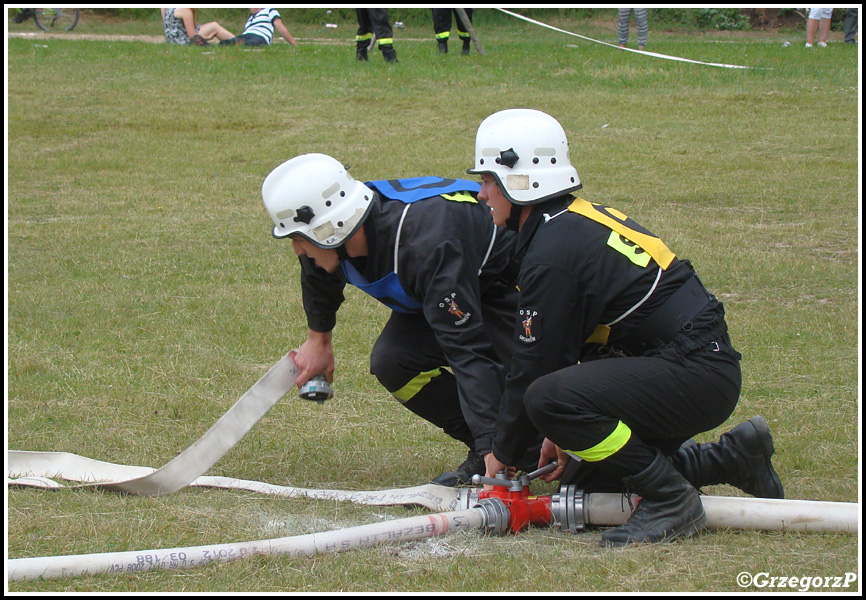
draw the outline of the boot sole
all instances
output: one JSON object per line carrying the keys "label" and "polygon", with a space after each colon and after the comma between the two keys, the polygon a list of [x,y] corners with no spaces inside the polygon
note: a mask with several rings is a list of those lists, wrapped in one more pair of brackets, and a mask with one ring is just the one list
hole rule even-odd
{"label": "boot sole", "polygon": [[612,540],[608,539],[603,536],[600,542],[600,547],[623,547],[631,545],[641,544],[670,543],[685,539],[696,535],[703,531],[706,527],[706,513],[685,526],[685,529],[658,539],[629,538],[625,540]]}

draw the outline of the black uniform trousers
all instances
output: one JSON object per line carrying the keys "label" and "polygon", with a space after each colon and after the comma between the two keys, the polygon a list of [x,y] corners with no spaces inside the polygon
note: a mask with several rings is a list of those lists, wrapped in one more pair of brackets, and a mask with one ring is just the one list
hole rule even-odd
{"label": "black uniform trousers", "polygon": [[[456,378],[446,367],[447,360],[433,330],[423,315],[402,313],[394,311],[373,347],[370,360],[370,371],[389,392],[394,393],[413,384],[418,388],[410,398],[399,398],[403,405],[414,413],[437,426],[453,438],[474,449],[474,438],[464,416],[460,403]],[[486,331],[502,365],[508,364],[511,351],[515,319],[516,291],[496,299],[485,298],[482,313]]]}
{"label": "black uniform trousers", "polygon": [[390,24],[388,9],[384,8],[356,8],[356,13],[359,26],[357,33],[357,37],[365,37],[374,33],[379,40],[387,40],[393,38],[393,31]]}
{"label": "black uniform trousers", "polygon": [[[450,31],[452,27],[452,12],[456,21],[458,35],[462,38],[469,38],[469,34],[465,26],[460,18],[456,13],[456,9],[450,8],[432,8],[434,31],[438,40],[440,35]],[[465,9],[465,12],[471,23],[472,19],[473,9],[469,8]]]}
{"label": "black uniform trousers", "polygon": [[[526,389],[525,404],[528,416],[541,433],[573,456],[580,456],[613,482],[638,473],[650,465],[658,450],[669,456],[693,435],[718,427],[731,415],[737,403],[741,386],[740,355],[730,346],[727,334],[723,333],[684,355],[673,345],[652,356],[622,357],[593,360],[558,370],[538,379]],[[612,439],[619,426],[621,432],[630,431],[627,441]]]}

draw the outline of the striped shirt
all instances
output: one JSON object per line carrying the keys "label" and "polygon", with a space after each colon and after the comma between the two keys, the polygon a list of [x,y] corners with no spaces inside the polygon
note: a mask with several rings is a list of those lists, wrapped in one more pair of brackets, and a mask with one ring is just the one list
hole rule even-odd
{"label": "striped shirt", "polygon": [[274,33],[273,21],[278,18],[281,18],[279,12],[272,8],[262,8],[256,13],[251,15],[246,22],[243,35],[253,34],[263,37],[270,46]]}

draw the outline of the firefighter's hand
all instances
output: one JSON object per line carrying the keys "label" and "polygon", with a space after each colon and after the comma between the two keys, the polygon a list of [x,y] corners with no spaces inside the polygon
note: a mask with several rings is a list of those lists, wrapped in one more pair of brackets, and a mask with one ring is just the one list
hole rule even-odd
{"label": "firefighter's hand", "polygon": [[554,459],[557,463],[557,468],[552,472],[542,476],[541,479],[546,482],[551,482],[560,479],[571,457],[554,443],[545,437],[541,448],[538,468],[542,468]]}
{"label": "firefighter's hand", "polygon": [[[486,454],[484,458],[486,467],[486,477],[495,478],[496,474],[503,470],[508,470],[508,466],[497,459],[491,451],[490,453]],[[485,485],[483,489],[488,490],[493,489],[493,486]]]}
{"label": "firefighter's hand", "polygon": [[296,383],[298,389],[311,378],[323,372],[328,382],[333,381],[333,375],[335,368],[334,356],[331,344],[331,332],[321,333],[310,330],[308,334],[308,338],[297,351],[293,351],[289,353],[290,358],[294,361],[299,371]]}

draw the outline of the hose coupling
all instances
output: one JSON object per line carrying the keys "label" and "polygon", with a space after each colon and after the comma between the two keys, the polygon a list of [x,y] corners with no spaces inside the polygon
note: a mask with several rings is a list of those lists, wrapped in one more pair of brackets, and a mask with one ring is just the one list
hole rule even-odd
{"label": "hose coupling", "polygon": [[323,373],[309,379],[300,389],[299,393],[300,397],[306,400],[314,401],[320,404],[333,397],[334,393]]}
{"label": "hose coupling", "polygon": [[505,536],[509,531],[510,513],[505,503],[501,500],[497,498],[485,498],[478,501],[473,507],[481,509],[484,517],[484,525],[483,529],[485,534],[500,536]]}
{"label": "hose coupling", "polygon": [[563,485],[558,494],[551,495],[551,509],[552,523],[558,526],[563,530],[575,534],[581,532],[586,526],[585,499],[585,493],[573,485]]}

